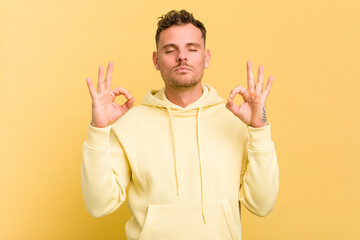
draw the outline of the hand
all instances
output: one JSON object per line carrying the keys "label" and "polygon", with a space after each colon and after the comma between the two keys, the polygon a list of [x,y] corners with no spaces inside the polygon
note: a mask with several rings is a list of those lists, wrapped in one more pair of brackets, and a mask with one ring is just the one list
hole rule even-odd
{"label": "hand", "polygon": [[[112,90],[110,89],[112,80],[113,63],[109,62],[106,75],[106,79],[104,81],[104,70],[103,66],[99,66],[98,78],[97,93],[95,90],[91,80],[87,76],[86,80],[92,100],[92,120],[91,125],[95,127],[106,127],[113,123],[127,112],[133,105],[135,100],[126,89],[119,87]],[[124,104],[120,106],[114,102],[115,98],[120,95],[124,95],[127,100]]]}
{"label": "hand", "polygon": [[[247,61],[247,80],[248,88],[247,90],[241,86],[234,88],[231,92],[227,102],[226,107],[235,115],[247,125],[254,127],[262,127],[267,125],[266,113],[265,106],[266,99],[269,94],[274,77],[270,76],[267,82],[265,89],[263,89],[263,76],[264,68],[261,64],[259,67],[258,74],[258,80],[255,86],[255,83],[252,70],[252,65],[251,61]],[[236,94],[240,94],[244,101],[240,106],[234,104],[233,100]]]}

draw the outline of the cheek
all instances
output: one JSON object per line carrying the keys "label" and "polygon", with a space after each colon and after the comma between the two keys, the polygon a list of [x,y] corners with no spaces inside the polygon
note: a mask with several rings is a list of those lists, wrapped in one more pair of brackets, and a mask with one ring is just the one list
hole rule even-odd
{"label": "cheek", "polygon": [[168,57],[164,58],[166,57],[159,59],[158,63],[160,68],[168,68],[172,66],[173,66],[173,60],[172,62],[171,58]]}
{"label": "cheek", "polygon": [[205,59],[203,58],[198,58],[194,64],[195,64],[197,68],[200,68],[197,70],[200,70],[204,68],[205,66]]}
{"label": "cheek", "polygon": [[205,55],[197,55],[197,56],[192,59],[194,59],[194,63],[196,63],[198,65],[204,65],[205,61]]}

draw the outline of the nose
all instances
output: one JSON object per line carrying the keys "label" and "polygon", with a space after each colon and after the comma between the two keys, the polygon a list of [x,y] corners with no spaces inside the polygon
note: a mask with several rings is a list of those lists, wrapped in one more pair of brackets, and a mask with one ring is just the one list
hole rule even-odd
{"label": "nose", "polygon": [[179,51],[178,53],[177,60],[178,62],[187,61],[187,57],[185,51]]}

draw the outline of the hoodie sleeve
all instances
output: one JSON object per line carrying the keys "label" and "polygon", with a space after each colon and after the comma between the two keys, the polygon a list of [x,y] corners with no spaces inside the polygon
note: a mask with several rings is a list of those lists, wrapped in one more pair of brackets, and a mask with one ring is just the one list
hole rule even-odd
{"label": "hoodie sleeve", "polygon": [[116,135],[111,127],[99,128],[94,127],[89,124],[88,133],[88,137],[83,145],[83,160],[81,166],[81,184],[85,205],[89,213],[95,217],[101,217],[109,214],[116,210],[126,199],[126,188],[130,180],[131,174],[131,170],[124,151]]}
{"label": "hoodie sleeve", "polygon": [[276,154],[273,143],[271,140],[270,129],[270,125],[260,128],[253,128],[248,125],[249,136],[249,140],[246,147],[241,172],[241,185],[239,193],[239,201],[251,212],[259,216],[265,216],[271,212],[275,204],[275,201],[277,197],[279,182],[279,173]]}

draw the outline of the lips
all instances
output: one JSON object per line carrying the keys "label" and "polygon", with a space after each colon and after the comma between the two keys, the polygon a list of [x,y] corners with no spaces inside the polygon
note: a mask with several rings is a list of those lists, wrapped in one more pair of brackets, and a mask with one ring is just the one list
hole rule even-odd
{"label": "lips", "polygon": [[188,67],[182,66],[178,67],[173,70],[176,72],[185,72],[192,71],[192,69]]}

